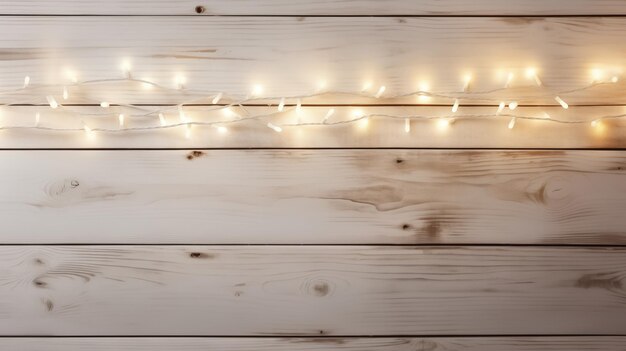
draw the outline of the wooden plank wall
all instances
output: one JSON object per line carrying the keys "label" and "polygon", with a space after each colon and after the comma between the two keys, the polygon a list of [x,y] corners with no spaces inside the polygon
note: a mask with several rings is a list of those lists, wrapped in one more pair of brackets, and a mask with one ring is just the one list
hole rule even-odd
{"label": "wooden plank wall", "polygon": [[[0,5],[0,232],[0,351],[117,350],[473,351],[624,350],[626,329],[626,125],[619,117],[590,126],[597,117],[625,114],[626,9],[622,0],[330,1],[249,0],[163,1],[159,0],[3,1]],[[388,95],[401,94],[427,84],[432,91],[458,91],[467,72],[475,78],[453,126],[438,128],[437,117],[450,115],[450,98],[375,98],[332,93],[303,101],[304,111],[256,121],[234,121],[225,133],[198,125],[187,139],[183,128],[96,133],[88,138],[82,130],[53,131],[49,128],[115,128],[118,113],[128,114],[131,129],[155,126],[155,115],[133,116],[133,111],[163,109],[168,122],[176,119],[177,102],[195,88],[246,96],[253,84],[263,83],[265,99],[233,107],[235,115],[272,113],[281,97],[309,93],[322,78],[334,92],[359,90],[366,79],[387,87]],[[58,85],[69,68],[85,81],[121,77],[120,61],[130,59],[133,76],[171,86],[176,73],[186,76],[186,89],[177,95],[131,82],[113,86],[75,87],[59,109],[47,107],[46,94],[59,95]],[[281,134],[270,130],[265,122],[318,121],[332,107],[337,121],[345,120],[357,110],[374,115],[365,128],[347,124],[285,128]],[[556,124],[541,120],[519,120],[514,130],[507,128],[511,115],[496,113],[497,101],[520,97],[517,115],[585,122]],[[569,109],[564,109],[548,94],[590,84],[594,68],[620,79],[568,95]],[[184,109],[195,122],[215,121],[209,96]],[[529,67],[537,68],[544,85],[538,88],[523,73]],[[405,120],[379,116],[433,116],[412,122],[410,132],[404,132]],[[511,88],[502,89],[502,73],[516,73]],[[36,89],[19,89],[27,75]],[[105,113],[99,105],[103,100],[113,103]],[[41,129],[31,130],[37,113]]]}

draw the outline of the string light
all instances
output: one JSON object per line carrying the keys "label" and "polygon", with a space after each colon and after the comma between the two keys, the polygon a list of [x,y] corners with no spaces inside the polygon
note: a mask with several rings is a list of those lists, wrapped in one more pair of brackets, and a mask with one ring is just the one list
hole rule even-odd
{"label": "string light", "polygon": [[40,124],[40,114],[38,111],[35,115],[35,126],[39,126]]}
{"label": "string light", "polygon": [[219,126],[218,125],[217,130],[220,134],[224,134],[228,132],[228,129],[226,127],[222,126]]}
{"label": "string light", "polygon": [[601,121],[600,119],[596,119],[592,121],[591,124],[592,127],[596,127],[599,126],[599,125]]}
{"label": "string light", "polygon": [[185,137],[186,139],[190,139],[191,137],[192,125],[190,124],[186,124],[185,127]]}
{"label": "string light", "polygon": [[49,95],[50,96],[46,96],[46,98],[50,107],[53,109],[54,109],[58,108],[59,104],[58,103],[54,97]]}
{"label": "string light", "polygon": [[[297,123],[275,124],[268,123],[282,131],[284,127],[311,125],[329,125],[355,123],[361,128],[368,125],[370,117],[387,118],[403,118],[405,125],[405,133],[410,131],[412,119],[433,119],[439,117],[438,125],[450,126],[456,120],[450,116],[398,116],[383,114],[371,114],[365,115],[362,111],[354,112],[354,118],[345,120],[340,119],[329,124],[329,118],[335,113],[335,109],[329,109],[321,122],[309,122],[303,123],[298,116]],[[460,98],[477,101],[493,101],[480,95],[492,92],[477,92],[471,95],[462,95],[457,92],[441,92],[433,93],[429,92],[426,83],[422,82],[418,91],[385,97],[390,99],[407,97],[417,95],[420,100],[433,98],[448,99],[453,102],[451,111],[456,114],[460,105]],[[197,122],[189,123],[183,111],[183,104],[193,104],[195,100],[190,101],[177,105],[181,122],[188,126],[185,135],[190,133],[191,125],[205,125],[217,128],[219,133],[224,132],[215,123],[226,123],[267,118],[273,114],[250,115],[246,112],[245,118],[229,110],[231,106],[238,105],[245,111],[243,103],[254,100],[247,98],[238,101],[231,97],[234,102],[222,107],[217,106],[213,108],[221,110],[228,115],[234,114],[240,118],[229,121],[205,122]],[[165,107],[142,114],[132,114],[128,117],[159,115],[159,126],[124,128],[127,115],[117,114],[119,125],[118,129],[99,128],[91,129],[85,125],[82,129],[91,131],[106,132],[160,129],[180,126],[180,124],[167,125],[162,111],[170,111],[173,107]],[[610,84],[619,82],[619,76],[614,76],[604,81],[605,72],[595,69],[592,73],[595,82],[589,85],[556,93],[545,92],[542,96],[552,96],[565,110],[570,106],[560,97],[562,96],[590,89],[600,84]],[[589,123],[589,120],[571,120],[553,119],[545,113],[542,117],[515,115],[508,114],[504,116],[510,117],[509,128],[513,127],[518,119],[541,120],[566,124]],[[283,112],[285,108],[285,100],[289,98],[297,101],[295,109],[297,113],[302,113],[302,99],[317,96],[318,94],[280,97],[279,112]],[[23,129],[36,128],[50,130],[76,130],[71,128],[39,127],[40,116],[37,112],[35,119],[35,126],[0,126],[0,129]],[[86,84],[93,85],[100,83],[109,84],[122,79],[105,79],[78,83],[77,76],[72,71],[67,71],[68,77],[78,85]],[[203,95],[203,99],[214,94],[212,101],[215,106],[223,97],[223,93],[217,93],[194,91],[186,91],[185,94],[194,94]],[[171,91],[175,90],[149,81],[138,80],[127,77],[124,81],[128,80]],[[526,70],[527,78],[533,78],[538,86],[543,86],[533,67]],[[601,119],[626,118],[626,115],[599,116],[591,123],[595,128]],[[61,106],[51,94],[45,97],[51,108],[55,109]],[[67,85],[47,85],[46,87],[58,87],[63,89],[63,99],[67,100],[69,96]],[[380,86],[376,93],[369,96],[380,98],[386,90],[386,86]],[[468,92],[471,77],[465,75],[463,91]],[[505,101],[500,101],[495,115],[501,114],[506,106]],[[18,92],[30,86],[30,77],[26,75],[23,88],[14,90]],[[454,115],[463,118],[476,118],[486,117],[490,115],[473,115]],[[258,95],[262,93],[262,86],[254,85],[253,94]],[[515,110],[518,105],[517,101],[509,101],[508,106],[511,110]],[[64,106],[62,113],[75,114],[69,106]],[[511,84],[513,77],[512,71],[507,78],[507,87]],[[143,109],[137,105],[116,105],[136,109]],[[181,76],[177,76],[179,90],[184,80]],[[109,102],[103,101],[99,105],[104,108],[110,107]],[[367,91],[372,87],[369,81],[363,89]],[[344,92],[333,92],[335,93],[359,95],[354,93]],[[268,101],[278,99],[277,97],[267,97]],[[0,95],[10,93],[4,90]],[[95,115],[105,115],[101,113]]]}
{"label": "string light", "polygon": [[558,96],[557,95],[554,99],[561,105],[563,109],[568,109],[569,105],[562,99]]}

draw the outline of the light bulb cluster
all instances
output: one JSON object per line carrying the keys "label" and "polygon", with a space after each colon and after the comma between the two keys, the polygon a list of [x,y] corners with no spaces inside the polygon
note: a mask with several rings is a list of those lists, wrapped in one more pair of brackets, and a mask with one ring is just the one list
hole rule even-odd
{"label": "light bulb cluster", "polygon": [[[387,89],[385,85],[376,86],[371,82],[366,82],[359,92],[326,91],[326,81],[320,83],[314,93],[306,95],[273,97],[263,95],[264,89],[261,84],[254,84],[249,93],[244,97],[229,96],[223,92],[186,90],[186,77],[179,75],[174,76],[174,88],[169,88],[152,81],[133,78],[130,62],[126,61],[121,65],[123,78],[118,78],[79,82],[78,77],[74,71],[65,72],[73,89],[82,85],[110,84],[117,82],[137,82],[146,87],[155,88],[176,93],[184,90],[185,96],[192,95],[199,96],[193,100],[137,114],[129,114],[106,112],[97,116],[117,116],[118,128],[91,128],[83,121],[83,128],[58,128],[42,125],[42,112],[36,112],[34,125],[18,126],[0,126],[0,129],[38,129],[55,131],[83,130],[90,138],[96,132],[115,132],[149,130],[169,128],[183,128],[185,138],[191,138],[193,126],[212,126],[220,133],[227,133],[227,124],[253,120],[262,120],[270,130],[279,133],[288,127],[319,125],[327,126],[332,125],[354,123],[360,128],[367,128],[370,118],[404,119],[404,133],[411,133],[411,122],[418,119],[427,120],[436,120],[439,128],[446,128],[453,124],[457,118],[482,118],[500,116],[509,118],[508,129],[514,129],[518,120],[538,120],[569,124],[590,123],[586,120],[565,120],[555,119],[546,114],[542,117],[518,115],[505,112],[505,108],[513,112],[519,105],[518,99],[503,101],[485,99],[486,94],[510,88],[515,77],[513,72],[507,73],[502,89],[487,91],[471,91],[472,75],[466,75],[461,78],[461,92],[431,92],[426,83],[421,83],[417,91],[395,95],[385,95]],[[320,118],[318,122],[302,122],[303,100],[327,94],[338,94],[379,99],[386,98],[393,99],[415,96],[420,100],[424,98],[436,98],[451,100],[451,114],[445,116],[366,114],[359,110],[354,110],[348,119],[334,119],[335,109],[330,107]],[[609,78],[602,70],[592,70],[592,83],[583,87],[555,93],[547,91],[544,96],[551,96],[564,109],[568,109],[569,105],[563,97],[568,94],[585,91],[600,85],[617,83],[620,77],[613,75]],[[211,105],[201,105],[208,107],[207,111],[222,110],[227,119],[210,122],[195,121],[188,116],[185,110],[186,105],[192,104],[210,99]],[[479,100],[493,103],[495,110],[493,115],[464,115],[458,113],[463,100]],[[275,106],[275,112],[256,115],[252,115],[246,112],[243,116],[233,111],[233,107],[243,108],[246,103],[265,100],[278,102]],[[128,127],[128,120],[133,117],[155,117],[158,122],[155,126],[139,127]],[[530,68],[525,71],[526,78],[532,81],[537,88],[546,89],[535,68]],[[78,113],[59,103],[53,95],[46,95],[46,101],[51,109],[61,109],[73,115]],[[278,123],[270,120],[292,110],[296,113],[296,120],[292,123]],[[609,119],[624,118],[624,115],[607,115],[596,117],[591,123],[591,127],[597,127],[602,120]],[[44,87],[59,89],[63,100],[67,100],[69,96],[68,84]],[[108,101],[98,101],[99,106],[106,110],[114,106],[140,108],[134,105],[112,104]],[[31,77],[26,75],[22,88],[14,90],[18,92],[35,87],[31,82]],[[168,122],[165,114],[171,114],[174,107],[179,120],[175,123]],[[223,100],[234,101],[220,104]]]}

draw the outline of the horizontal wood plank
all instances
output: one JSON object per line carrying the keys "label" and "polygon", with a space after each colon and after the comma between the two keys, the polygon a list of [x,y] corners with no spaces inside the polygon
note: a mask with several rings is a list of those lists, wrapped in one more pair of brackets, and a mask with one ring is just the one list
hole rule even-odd
{"label": "horizontal wood plank", "polygon": [[256,335],[279,336],[332,335],[504,335],[626,334],[626,309],[624,283],[626,275],[626,248],[455,247],[287,246],[46,246],[0,246],[0,335],[207,335]]}
{"label": "horizontal wood plank", "polygon": [[0,221],[3,225],[1,241],[5,243],[151,243],[364,244],[484,243],[523,244],[626,244],[626,153],[622,151],[554,151],[396,150],[177,150],[169,151],[0,151],[0,164],[7,165],[0,174]]}
{"label": "horizontal wood plank", "polygon": [[202,351],[212,350],[233,351],[370,351],[543,351],[623,351],[623,346],[626,342],[626,337],[574,337],[494,337],[440,338],[353,338],[349,337],[299,338],[288,337],[282,338],[213,338],[209,337],[199,338],[180,337],[176,338],[161,337],[155,338],[144,337],[122,338],[118,337],[98,338],[0,338],[0,347],[14,351],[81,351],[85,350],[102,351]]}
{"label": "horizontal wood plank", "polygon": [[[605,69],[605,79],[622,74],[626,55],[626,21],[620,17],[524,18],[498,17],[479,18],[283,17],[119,17],[5,16],[0,24],[0,59],[1,90],[22,88],[25,76],[30,76],[32,88],[42,84],[68,84],[66,69],[75,71],[79,81],[123,77],[121,63],[128,58],[134,77],[153,80],[173,88],[176,75],[186,77],[186,90],[247,95],[256,83],[265,86],[261,95],[275,97],[308,94],[317,89],[321,79],[327,83],[326,90],[359,92],[367,80],[377,87],[385,84],[387,96],[424,89],[437,92],[457,92],[463,89],[463,76],[469,73],[475,77],[470,88],[474,93],[504,87],[508,71],[515,74],[510,89],[487,94],[469,94],[465,96],[490,100],[497,105],[500,99],[517,99],[520,103],[557,105],[553,96],[556,92],[588,85],[592,82],[591,69]],[[90,86],[72,90],[68,102],[155,103],[180,102],[180,94],[144,89],[142,85],[131,84],[127,86]],[[562,95],[571,104],[626,103],[626,78],[617,83],[583,92]],[[55,94],[61,102],[61,86],[51,90],[38,88],[0,96],[0,102],[46,104],[45,95]],[[525,77],[525,70],[534,66],[546,86],[536,88],[534,79]]]}
{"label": "horizontal wood plank", "polygon": [[[54,14],[143,15],[194,15],[200,13],[206,15],[384,15],[557,15],[626,15],[623,4],[620,0],[520,0],[504,2],[497,0],[480,0],[469,2],[461,0],[448,0],[444,1],[430,0],[387,0],[383,2],[372,0],[333,0],[329,1],[285,0],[231,0],[227,1],[213,0],[179,0],[175,1],[157,0],[113,0],[104,2],[91,0],[66,0],[53,2],[42,0],[25,0],[21,1],[3,1],[0,7],[0,14]],[[202,5],[202,9],[195,8]]]}
{"label": "horizontal wood plank", "polygon": [[[496,116],[496,108],[461,106],[455,115],[448,106],[380,106],[376,107],[348,106],[304,107],[300,115],[292,111],[254,121],[246,120],[237,122],[237,116],[225,114],[211,106],[183,108],[187,118],[195,122],[226,122],[218,125],[228,128],[228,133],[222,133],[212,126],[194,126],[189,139],[185,138],[186,130],[184,126],[162,130],[150,130],[118,132],[118,113],[126,114],[126,128],[148,128],[161,125],[156,114],[148,117],[132,117],[164,107],[142,105],[141,109],[112,107],[107,110],[97,107],[85,107],[69,106],[55,110],[38,107],[19,107],[2,108],[0,124],[5,127],[34,127],[36,113],[40,114],[40,128],[74,128],[76,131],[22,130],[0,130],[0,149],[23,148],[29,149],[54,148],[82,149],[87,148],[331,148],[393,147],[432,148],[626,148],[626,118],[619,120],[605,120],[594,128],[590,123],[601,116],[622,115],[625,110],[625,106],[583,107],[572,107],[567,110],[557,107],[520,107]],[[285,127],[282,133],[277,133],[265,126],[268,121],[278,124],[301,122],[321,122],[331,107],[336,111],[327,123],[335,123],[354,118],[355,111],[373,116],[366,127],[359,123],[322,126]],[[244,118],[251,116],[276,113],[276,107],[231,108],[233,112]],[[585,121],[581,124],[562,124],[541,120],[523,120],[518,118],[514,129],[507,128],[511,118],[509,114],[544,119],[548,114],[551,118],[569,121]],[[409,134],[405,132],[405,122],[403,118],[389,119],[375,115],[435,117],[433,120],[413,120]],[[165,122],[173,124],[180,122],[176,106],[164,110]],[[83,122],[93,128],[105,128],[113,131],[96,133],[88,138],[83,130]],[[440,128],[438,117],[456,117],[456,122],[448,128]]]}

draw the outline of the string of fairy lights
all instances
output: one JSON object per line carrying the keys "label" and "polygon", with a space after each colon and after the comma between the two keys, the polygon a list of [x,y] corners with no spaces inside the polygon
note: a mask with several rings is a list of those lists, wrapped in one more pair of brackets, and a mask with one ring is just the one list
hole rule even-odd
{"label": "string of fairy lights", "polygon": [[[228,125],[250,121],[262,122],[270,130],[279,133],[288,128],[310,126],[330,126],[351,124],[366,125],[371,118],[381,119],[402,120],[404,133],[410,133],[413,120],[435,120],[440,127],[448,127],[458,119],[474,119],[499,117],[508,119],[507,129],[513,129],[518,120],[535,120],[565,124],[581,124],[588,123],[595,128],[602,120],[626,118],[626,114],[596,116],[591,120],[556,119],[546,113],[542,116],[523,115],[514,113],[523,97],[517,99],[501,100],[488,99],[488,95],[511,88],[514,74],[509,72],[502,87],[486,91],[471,91],[472,77],[468,75],[462,78],[462,89],[455,92],[434,92],[422,87],[418,90],[394,95],[386,94],[387,89],[385,85],[375,86],[368,81],[359,92],[331,91],[321,87],[311,94],[290,96],[263,96],[263,86],[255,84],[246,96],[229,95],[225,92],[186,89],[184,76],[176,76],[174,88],[149,80],[133,78],[129,63],[124,63],[122,67],[123,77],[106,79],[80,81],[74,73],[68,73],[69,84],[41,85],[31,84],[31,78],[26,75],[22,88],[0,91],[1,96],[28,92],[32,94],[38,90],[58,91],[58,95],[45,95],[48,108],[73,116],[117,118],[116,128],[91,127],[83,118],[81,127],[62,127],[45,124],[41,117],[46,113],[40,111],[36,112],[32,123],[19,125],[0,125],[0,130],[31,129],[62,132],[83,131],[91,137],[94,133],[111,133],[147,131],[177,128],[183,128],[185,137],[190,138],[192,127],[212,127],[221,133],[228,133]],[[301,117],[304,108],[303,101],[326,95],[331,95],[356,98],[395,99],[414,97],[427,99],[436,98],[451,101],[450,113],[446,115],[424,115],[416,114],[398,115],[382,113],[365,113],[357,109],[353,110],[348,117],[337,118],[337,109],[329,108],[314,119]],[[120,104],[108,101],[97,101],[102,111],[86,113],[74,110],[71,105],[66,106],[58,101],[68,101],[71,92],[81,87],[95,87],[128,82],[140,84],[151,89],[158,89],[166,93],[179,94],[183,91],[185,97],[195,96],[179,103],[151,108],[129,104]],[[618,75],[608,75],[600,70],[593,70],[591,84],[565,91],[553,92],[547,89],[535,69],[530,68],[525,71],[526,78],[544,92],[536,97],[551,98],[566,111],[570,107],[566,101],[567,95],[586,91],[601,85],[615,84],[620,80]],[[458,109],[464,101],[471,102],[480,101],[493,103],[495,112],[487,114],[461,114]],[[196,112],[200,106],[203,113],[221,110],[225,119],[207,121],[192,118],[186,111],[192,105]],[[247,109],[247,105],[271,100],[271,111],[258,114],[252,113]],[[151,125],[129,126],[129,120],[136,117],[153,118],[155,122]],[[130,108],[137,113],[115,113],[111,111],[114,106]],[[282,117],[291,112],[295,112],[295,118],[286,122],[276,122],[277,117]],[[9,107],[15,104],[4,104]],[[172,115],[177,119],[172,121]]]}

